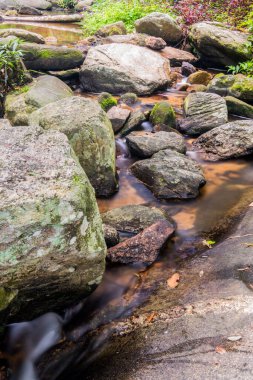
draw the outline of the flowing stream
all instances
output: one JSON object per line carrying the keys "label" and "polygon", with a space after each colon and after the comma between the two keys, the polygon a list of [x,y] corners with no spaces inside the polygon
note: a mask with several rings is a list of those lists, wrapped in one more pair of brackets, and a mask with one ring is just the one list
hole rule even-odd
{"label": "flowing stream", "polygon": [[[197,199],[184,201],[158,201],[149,190],[130,173],[129,168],[135,160],[130,156],[124,139],[116,137],[117,157],[117,166],[119,177],[119,192],[109,199],[97,199],[101,213],[117,207],[133,204],[149,204],[164,209],[177,223],[176,235],[167,245],[157,261],[149,269],[143,265],[120,266],[108,266],[102,282],[93,294],[68,310],[63,311],[61,315],[48,313],[32,321],[13,324],[8,327],[5,339],[4,350],[13,371],[12,380],[65,379],[74,379],[73,368],[81,363],[87,366],[95,359],[100,347],[104,345],[114,332],[109,323],[117,319],[129,316],[141,303],[148,302],[150,296],[173,268],[182,260],[190,257],[203,249],[202,239],[219,239],[240,214],[253,194],[253,174],[251,158],[212,163],[201,161],[197,153],[192,151],[192,140],[187,138],[187,155],[200,162],[204,169],[207,184]],[[80,32],[76,25],[1,24],[1,27],[19,27],[42,34],[51,44],[72,44],[81,38]],[[142,99],[136,106],[144,110],[151,109],[154,103],[161,100],[168,100],[174,107],[178,116],[182,116],[182,104],[187,93],[173,90]],[[153,126],[148,122],[142,124],[141,129],[151,131]],[[42,355],[55,346],[60,348],[49,351],[54,355],[48,354],[41,360]],[[105,326],[97,335],[89,334],[101,326]],[[77,93],[80,96],[97,96]],[[85,379],[85,373],[80,379]]]}

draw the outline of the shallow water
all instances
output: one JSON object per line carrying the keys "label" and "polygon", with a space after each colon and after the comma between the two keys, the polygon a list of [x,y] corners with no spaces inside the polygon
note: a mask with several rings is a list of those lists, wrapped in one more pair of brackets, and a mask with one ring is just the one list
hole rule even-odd
{"label": "shallow water", "polygon": [[[130,166],[136,159],[130,157],[125,140],[116,137],[117,155],[117,166],[120,187],[118,193],[108,199],[98,199],[99,211],[104,212],[117,207],[133,204],[151,204],[163,209],[177,222],[177,230],[175,236],[167,245],[156,263],[148,268],[142,265],[108,267],[101,284],[91,296],[72,308],[63,312],[61,317],[53,313],[46,314],[39,319],[23,324],[12,325],[9,329],[5,348],[17,380],[48,379],[71,379],[71,368],[82,361],[88,365],[94,358],[99,347],[103,345],[113,333],[112,329],[105,329],[103,333],[89,340],[89,332],[116,319],[128,316],[136,308],[149,298],[161,281],[166,280],[169,271],[176,267],[178,262],[195,254],[201,250],[203,239],[218,238],[227,231],[230,224],[239,214],[253,194],[253,174],[251,158],[226,161],[214,163],[202,162],[198,154],[191,149],[192,139],[186,139],[187,145],[187,155],[200,162],[203,167],[207,183],[201,190],[200,195],[197,199],[189,200],[158,201],[149,190],[131,174]],[[80,31],[76,25],[43,24],[30,24],[16,23],[14,24],[1,24],[0,28],[15,27],[24,28],[41,34],[47,39],[47,43],[58,44],[72,44],[81,38]],[[152,109],[153,104],[159,101],[169,101],[174,107],[178,117],[182,117],[182,107],[184,99],[187,93],[174,90],[170,90],[150,97],[140,98],[140,102],[134,108]],[[47,356],[40,369],[36,370],[36,362],[41,354],[47,351],[51,346],[61,342],[60,350],[54,350],[54,356]],[[152,130],[152,125],[146,121],[142,126],[142,130]],[[83,94],[77,93],[77,95],[97,98],[97,94]]]}

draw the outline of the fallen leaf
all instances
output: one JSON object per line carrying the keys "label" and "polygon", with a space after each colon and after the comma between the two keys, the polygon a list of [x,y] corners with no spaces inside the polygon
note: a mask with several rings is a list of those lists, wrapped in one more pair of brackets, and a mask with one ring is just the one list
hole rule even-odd
{"label": "fallen leaf", "polygon": [[204,271],[202,269],[199,273],[199,276],[200,278],[204,275]]}
{"label": "fallen leaf", "polygon": [[233,342],[238,341],[242,339],[242,336],[238,336],[240,335],[236,336],[231,336],[226,339]]}
{"label": "fallen leaf", "polygon": [[215,349],[215,352],[221,354],[225,354],[227,352],[225,348],[221,346],[217,346]]}
{"label": "fallen leaf", "polygon": [[151,323],[155,317],[156,315],[156,313],[155,312],[151,313],[147,318],[146,321],[147,323]]}
{"label": "fallen leaf", "polygon": [[203,240],[202,243],[203,245],[209,247],[207,248],[212,248],[213,245],[217,243],[216,242],[212,240]]}
{"label": "fallen leaf", "polygon": [[249,265],[248,267],[243,268],[239,268],[236,270],[241,271],[248,271],[250,269]]}
{"label": "fallen leaf", "polygon": [[179,285],[180,275],[178,273],[174,273],[167,281],[167,285],[168,287],[173,289],[177,287]]}
{"label": "fallen leaf", "polygon": [[244,243],[242,244],[247,246],[245,247],[253,247],[253,243]]}

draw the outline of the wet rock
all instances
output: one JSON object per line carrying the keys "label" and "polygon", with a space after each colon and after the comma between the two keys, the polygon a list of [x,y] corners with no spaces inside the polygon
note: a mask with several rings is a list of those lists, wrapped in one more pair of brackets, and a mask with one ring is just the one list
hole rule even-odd
{"label": "wet rock", "polygon": [[198,84],[207,86],[208,84],[212,79],[212,75],[209,73],[205,71],[201,71],[201,70],[191,74],[188,79],[187,82],[191,84]]}
{"label": "wet rock", "polygon": [[160,131],[171,133],[176,133],[181,136],[181,133],[177,130],[174,128],[172,128],[167,125],[162,124],[158,124],[154,126],[153,129],[154,132],[162,132]]}
{"label": "wet rock", "polygon": [[105,112],[109,111],[109,109],[115,106],[117,106],[117,102],[116,98],[111,95],[112,94],[105,92],[103,92],[99,95],[98,100],[98,101],[102,108]]}
{"label": "wet rock", "polygon": [[183,62],[182,65],[182,75],[187,76],[187,77],[192,74],[196,72],[197,69],[190,63],[188,62]]}
{"label": "wet rock", "polygon": [[24,57],[23,57],[25,64],[28,69],[37,70],[51,71],[65,70],[72,69],[78,67],[82,64],[84,60],[84,56],[82,52],[77,49],[57,46],[36,44],[34,43],[22,43],[21,47],[24,52]]}
{"label": "wet rock", "polygon": [[139,262],[144,263],[149,265],[153,263],[157,258],[161,250],[167,241],[174,233],[174,229],[168,221],[163,220],[156,223],[145,229],[140,233],[134,237],[130,238],[114,247],[108,250],[107,259],[115,263],[119,263],[126,264]]}
{"label": "wet rock", "polygon": [[136,94],[132,93],[126,93],[122,95],[121,94],[120,101],[123,103],[130,106],[138,102],[138,98]]}
{"label": "wet rock", "polygon": [[111,124],[106,114],[97,102],[91,99],[74,96],[47,105],[34,112],[30,115],[29,122],[30,125],[39,125],[45,129],[56,130],[60,131],[66,134],[81,164],[98,196],[108,196],[115,192],[117,188],[115,161],[115,146],[114,135]]}
{"label": "wet rock", "polygon": [[197,59],[192,53],[182,50],[167,46],[161,51],[161,55],[165,58],[170,60],[171,67],[172,66],[179,66],[184,62],[194,63],[198,60]]}
{"label": "wet rock", "polygon": [[72,90],[63,82],[59,79],[49,75],[45,75],[35,79],[32,84],[21,89],[21,93],[15,93],[7,95],[5,103],[5,113],[6,117],[10,120],[13,125],[28,125],[28,119],[30,114],[36,110],[48,104],[64,98],[72,96]]}
{"label": "wet rock", "polygon": [[128,44],[116,44],[114,43],[90,48],[80,72],[80,79],[83,89],[86,91],[98,92],[105,91],[115,94],[127,92],[133,92],[139,95],[147,95],[151,94],[157,90],[167,88],[169,81],[169,73],[170,71],[169,62],[155,52],[145,48]]}
{"label": "wet rock", "polygon": [[105,37],[115,35],[125,35],[127,32],[125,25],[122,21],[118,21],[118,22],[111,24],[106,25],[100,28],[95,34],[96,35],[100,37]]}
{"label": "wet rock", "polygon": [[161,38],[150,36],[146,34],[136,33],[131,33],[133,34],[117,35],[109,36],[105,38],[102,39],[101,43],[104,44],[118,43],[129,44],[137,45],[143,47],[147,47],[153,50],[161,50],[165,48],[166,44],[166,42]]}
{"label": "wet rock", "polygon": [[186,149],[185,142],[183,137],[177,133],[170,132],[166,132],[160,131],[162,132],[151,133],[153,132],[134,132],[127,136],[126,141],[129,148],[131,154],[138,157],[143,158],[148,158],[159,151],[167,149],[174,150],[180,153],[185,153]]}
{"label": "wet rock", "polygon": [[128,109],[114,106],[107,112],[107,115],[110,120],[111,121],[114,132],[117,133],[125,124],[131,113],[132,112]]}
{"label": "wet rock", "polygon": [[194,198],[198,196],[200,188],[205,185],[206,182],[201,167],[196,162],[181,154],[170,150],[163,150],[153,155],[152,158],[136,162],[131,166],[131,170],[135,176],[145,184],[154,194],[159,199],[167,199],[176,198],[181,199]]}
{"label": "wet rock", "polygon": [[122,137],[124,137],[133,131],[139,128],[144,121],[146,121],[146,117],[142,111],[138,110],[137,111],[133,111],[127,121],[123,129],[121,130],[120,135]]}
{"label": "wet rock", "polygon": [[164,39],[167,44],[175,44],[179,42],[183,37],[183,33],[180,27],[172,17],[166,14],[161,13],[157,12],[154,12],[136,21],[135,24],[136,31],[139,33],[143,33],[147,34]]}
{"label": "wet rock", "polygon": [[33,7],[25,6],[21,6],[23,7],[19,8],[18,13],[24,15],[32,15],[39,16],[43,14],[43,12]]}
{"label": "wet rock", "polygon": [[108,248],[112,247],[118,244],[120,240],[118,230],[113,227],[109,225],[105,224],[103,224],[103,231],[105,239],[106,244]]}
{"label": "wet rock", "polygon": [[169,102],[164,101],[156,104],[153,108],[150,116],[150,120],[153,125],[161,124],[166,125],[173,128],[176,126],[176,118],[175,113],[173,108],[170,104]]}
{"label": "wet rock", "polygon": [[45,43],[45,39],[39,34],[22,29],[10,28],[8,29],[1,29],[0,32],[0,36],[1,38],[5,38],[10,36],[14,36],[24,41],[40,44],[44,44]]}
{"label": "wet rock", "polygon": [[122,207],[113,209],[101,215],[102,217],[103,223],[107,224],[115,228],[120,232],[138,233],[142,231],[146,228],[150,226],[159,221],[165,221],[170,222],[172,229],[175,225],[174,221],[162,210],[157,208],[144,205],[128,205]]}
{"label": "wet rock", "polygon": [[200,136],[194,143],[194,149],[200,151],[205,159],[212,160],[221,160],[239,157],[248,155],[253,153],[253,120],[239,120],[223,125],[212,130]]}
{"label": "wet rock", "polygon": [[229,96],[225,97],[225,98],[229,114],[237,115],[242,117],[251,118],[253,119],[253,106],[246,103],[236,98],[231,96]]}
{"label": "wet rock", "polygon": [[210,92],[216,93],[222,96],[232,96],[242,100],[253,102],[253,78],[248,77],[241,74],[235,75],[231,75],[217,74],[209,84],[208,89],[209,93]]}
{"label": "wet rock", "polygon": [[228,121],[228,115],[226,103],[225,99],[216,94],[211,94],[202,92],[190,93],[185,100],[184,105],[184,113],[186,118],[179,121],[179,125],[180,131],[187,134],[192,136],[196,136],[201,134],[216,127],[225,123]]}
{"label": "wet rock", "polygon": [[223,24],[208,22],[200,22],[192,26],[189,36],[195,48],[198,52],[203,62],[214,67],[225,67],[231,65],[235,65],[246,60],[250,60],[252,56],[247,46],[249,34],[233,30]]}
{"label": "wet rock", "polygon": [[[104,271],[106,249],[102,229],[102,224],[93,190],[86,176],[69,144],[65,135],[57,131],[44,131],[39,127],[30,127],[0,128],[1,166],[0,184],[1,190],[0,212],[1,276],[0,283],[1,295],[1,324],[5,317],[15,316],[20,309],[25,309],[29,318],[51,309],[56,310],[74,302],[100,282]],[[6,297],[2,299],[3,292]]]}
{"label": "wet rock", "polygon": [[32,7],[38,9],[45,10],[49,10],[53,7],[52,6],[51,2],[44,0],[0,0],[0,9],[7,9],[11,7],[18,10],[19,8],[26,7]]}

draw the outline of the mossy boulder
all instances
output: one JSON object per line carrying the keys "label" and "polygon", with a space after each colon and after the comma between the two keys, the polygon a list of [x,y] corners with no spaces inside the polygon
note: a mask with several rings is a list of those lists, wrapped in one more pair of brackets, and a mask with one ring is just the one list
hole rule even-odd
{"label": "mossy boulder", "polygon": [[229,27],[222,24],[210,22],[201,22],[193,25],[190,31],[189,37],[194,47],[198,53],[203,63],[209,66],[216,67],[226,67],[230,65],[235,65],[241,62],[252,59],[252,54],[248,47],[248,40],[249,34],[234,30]]}
{"label": "mossy boulder", "polygon": [[210,81],[212,80],[212,76],[209,72],[201,70],[191,74],[188,78],[187,82],[191,84],[196,84],[203,85],[207,86]]}
{"label": "mossy boulder", "polygon": [[100,94],[98,98],[98,101],[103,110],[106,112],[111,108],[115,106],[117,106],[117,99],[110,94],[111,93],[104,92]]}
{"label": "mossy boulder", "polygon": [[175,128],[176,126],[176,118],[175,113],[173,108],[169,103],[164,101],[164,102],[157,103],[153,108],[150,117],[150,121],[151,121],[153,125],[163,124],[169,127]]}
{"label": "mossy boulder", "polygon": [[47,104],[67,97],[72,96],[72,91],[64,82],[57,78],[49,75],[44,75],[46,76],[41,76],[35,79],[32,84],[23,87],[17,92],[7,95],[5,103],[5,116],[11,121],[12,125],[28,125],[28,118],[31,113]]}
{"label": "mossy boulder", "polygon": [[100,37],[104,37],[116,35],[123,35],[127,34],[127,31],[125,25],[122,21],[120,21],[115,23],[106,25],[100,28],[95,34],[96,35]]}
{"label": "mossy boulder", "polygon": [[123,103],[128,105],[132,105],[138,102],[138,96],[134,93],[126,93],[122,95],[121,94],[120,101]]}
{"label": "mossy boulder", "polygon": [[232,96],[239,99],[246,101],[253,102],[253,78],[245,76],[241,74],[233,75],[217,74],[213,79],[208,86],[208,91],[216,93],[222,96]]}
{"label": "mossy boulder", "polygon": [[8,322],[10,318],[31,318],[48,310],[57,310],[71,304],[90,292],[101,280],[104,271],[106,250],[101,221],[93,189],[65,135],[57,131],[45,131],[36,125],[31,127],[0,128],[0,137],[1,154],[0,161],[1,182],[0,219],[0,242],[1,246],[0,259],[0,323]]}
{"label": "mossy boulder", "polygon": [[79,66],[83,63],[84,59],[84,55],[79,49],[57,46],[36,44],[34,43],[22,43],[21,48],[23,51],[24,55],[23,59],[27,68],[29,69],[36,70],[52,71],[73,69]]}
{"label": "mossy boulder", "polygon": [[111,123],[106,114],[97,102],[91,99],[74,96],[47,105],[30,114],[29,125],[39,125],[47,130],[57,130],[66,134],[75,152],[79,159],[81,165],[85,171],[98,196],[109,196],[117,190],[116,170],[115,161],[115,146],[114,135]]}
{"label": "mossy boulder", "polygon": [[225,97],[225,98],[228,109],[229,114],[237,115],[239,116],[253,119],[253,106],[242,101],[236,98],[231,96],[230,96]]}

